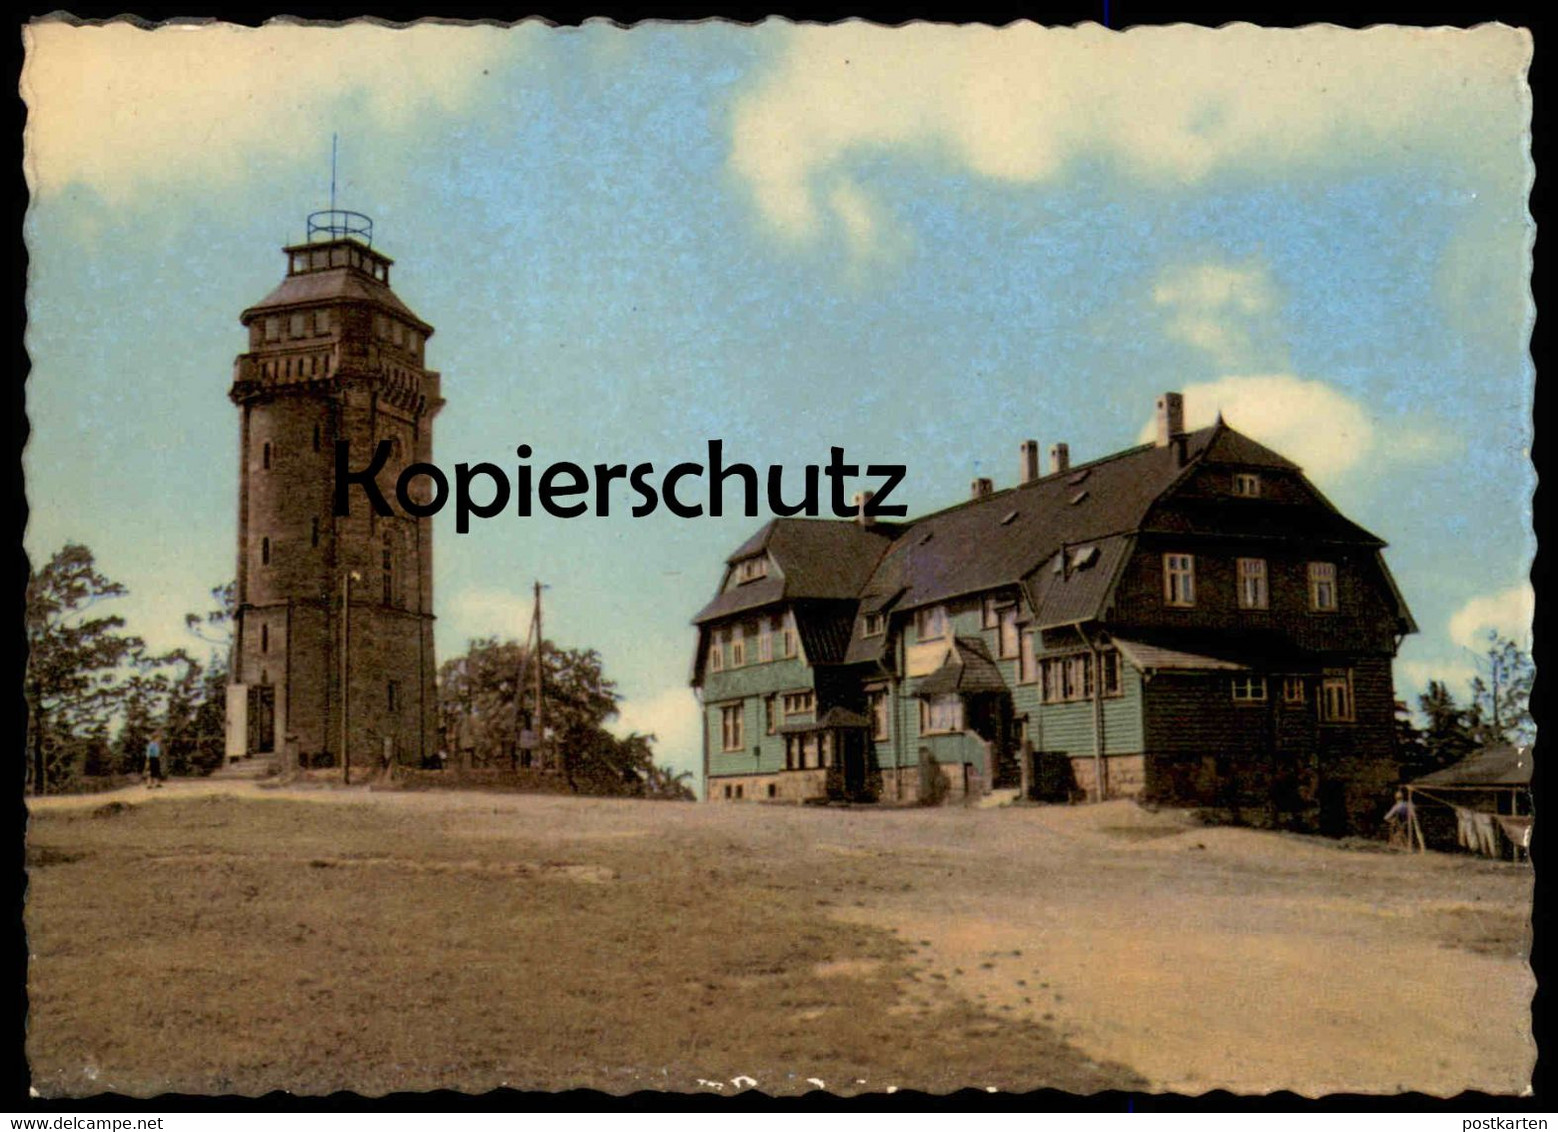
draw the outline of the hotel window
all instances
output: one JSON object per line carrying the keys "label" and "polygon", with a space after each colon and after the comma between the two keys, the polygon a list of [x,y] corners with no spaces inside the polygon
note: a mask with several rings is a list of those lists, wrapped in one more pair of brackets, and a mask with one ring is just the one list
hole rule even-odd
{"label": "hotel window", "polygon": [[917,640],[922,642],[942,639],[947,635],[948,627],[946,611],[941,605],[918,610],[916,614]]}
{"label": "hotel window", "polygon": [[268,625],[261,625],[261,631],[260,644],[261,646],[260,651],[264,653],[268,652]]}
{"label": "hotel window", "polygon": [[1021,633],[1018,661],[1018,683],[1030,683],[1035,681],[1036,672],[1034,634],[1030,632]]}
{"label": "hotel window", "polygon": [[392,533],[387,530],[383,532],[381,543],[381,565],[382,603],[387,606],[395,604],[396,591],[395,582],[395,558]]}
{"label": "hotel window", "polygon": [[271,561],[271,546],[269,538],[266,537],[261,539],[261,559],[262,565],[269,565]]}
{"label": "hotel window", "polygon": [[793,612],[786,612],[783,617],[781,633],[781,657],[786,658],[792,658],[798,656],[798,636]]}
{"label": "hotel window", "polygon": [[1336,568],[1334,563],[1312,562],[1308,566],[1308,574],[1310,605],[1312,611],[1325,612],[1336,611],[1338,607],[1337,596]]}
{"label": "hotel window", "polygon": [[731,653],[731,668],[737,668],[744,666],[746,662],[746,645],[744,628],[738,627],[732,630]]}
{"label": "hotel window", "polygon": [[758,647],[758,663],[767,663],[773,661],[773,640],[772,623],[770,619],[765,617],[759,620]]}
{"label": "hotel window", "polygon": [[721,672],[724,667],[724,634],[722,629],[712,632],[708,660],[708,668],[710,672]]}
{"label": "hotel window", "polygon": [[1259,475],[1251,473],[1235,473],[1233,477],[1233,494],[1240,496],[1253,498],[1261,496],[1261,481]]}
{"label": "hotel window", "polygon": [[1286,676],[1283,680],[1283,702],[1292,705],[1300,705],[1305,702],[1306,696],[1304,679],[1300,676]]}
{"label": "hotel window", "polygon": [[1175,607],[1194,607],[1195,600],[1194,556],[1185,554],[1171,554],[1163,555],[1164,569],[1164,591],[1166,604]]}
{"label": "hotel window", "polygon": [[1042,701],[1048,703],[1060,702],[1064,699],[1063,684],[1063,673],[1064,665],[1062,661],[1054,658],[1048,658],[1042,661],[1040,669],[1042,684]]}
{"label": "hotel window", "polygon": [[280,336],[280,321],[278,317],[267,317],[264,321],[264,338],[266,342],[279,340]]}
{"label": "hotel window", "polygon": [[1256,703],[1265,702],[1267,695],[1266,681],[1264,677],[1256,676],[1237,676],[1232,679],[1232,698],[1237,703]]}
{"label": "hotel window", "polygon": [[1355,717],[1351,670],[1327,670],[1323,675],[1319,692],[1320,719],[1324,722],[1353,722]]}
{"label": "hotel window", "polygon": [[1016,605],[1009,605],[999,610],[998,637],[998,656],[1003,659],[1010,659],[1016,657],[1019,651],[1018,612]]}
{"label": "hotel window", "polygon": [[768,570],[768,561],[766,555],[761,555],[756,557],[746,559],[739,563],[738,570],[738,584],[743,584],[761,579],[767,576]]}
{"label": "hotel window", "polygon": [[963,730],[963,703],[961,697],[955,694],[943,694],[920,699],[921,734],[957,732]]}
{"label": "hotel window", "polygon": [[1092,657],[1088,654],[1079,654],[1066,658],[1065,689],[1067,700],[1091,699],[1093,695],[1093,670]]}
{"label": "hotel window", "polygon": [[867,637],[881,636],[885,633],[886,621],[885,615],[878,613],[868,613],[863,616],[862,636]]}
{"label": "hotel window", "polygon": [[1120,655],[1115,649],[1110,649],[1100,652],[1100,662],[1102,670],[1103,696],[1118,696],[1123,695],[1121,676]]}
{"label": "hotel window", "polygon": [[726,752],[738,752],[744,749],[743,732],[743,704],[738,703],[722,707],[722,749]]}
{"label": "hotel window", "polygon": [[994,596],[988,596],[983,599],[982,610],[982,627],[986,629],[996,628],[999,624],[1000,610],[1000,600]]}
{"label": "hotel window", "polygon": [[783,714],[786,720],[796,716],[812,714],[815,710],[815,695],[813,691],[806,691],[783,694],[782,705]]}
{"label": "hotel window", "polygon": [[272,467],[272,445],[267,441],[262,448],[262,465],[263,469],[268,470]]}
{"label": "hotel window", "polygon": [[1238,589],[1238,604],[1241,609],[1264,610],[1268,609],[1267,568],[1266,561],[1262,559],[1238,558],[1237,563]]}
{"label": "hotel window", "polygon": [[321,309],[315,312],[314,321],[315,335],[325,335],[329,333],[329,311]]}
{"label": "hotel window", "polygon": [[869,712],[872,723],[872,737],[874,741],[886,741],[890,738],[889,721],[889,696],[886,690],[876,690],[868,693]]}
{"label": "hotel window", "polygon": [[775,734],[777,730],[776,697],[771,694],[764,697],[765,728],[766,734],[771,735]]}
{"label": "hotel window", "polygon": [[302,312],[292,313],[289,319],[289,338],[301,338],[305,336],[306,330],[306,321],[305,316]]}

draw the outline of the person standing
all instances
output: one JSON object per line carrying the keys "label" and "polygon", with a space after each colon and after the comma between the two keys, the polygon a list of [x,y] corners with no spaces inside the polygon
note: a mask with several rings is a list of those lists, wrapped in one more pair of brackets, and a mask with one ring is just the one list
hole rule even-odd
{"label": "person standing", "polygon": [[161,787],[163,774],[162,769],[162,754],[161,737],[159,733],[154,733],[148,741],[145,752],[146,768],[145,772],[147,789]]}

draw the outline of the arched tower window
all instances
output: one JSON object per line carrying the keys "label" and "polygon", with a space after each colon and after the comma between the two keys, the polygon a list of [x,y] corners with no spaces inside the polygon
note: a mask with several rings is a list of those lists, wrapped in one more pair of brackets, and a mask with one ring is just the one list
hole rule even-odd
{"label": "arched tower window", "polygon": [[270,469],[272,464],[272,448],[270,443],[266,442],[263,446],[262,451],[262,465],[264,469]]}
{"label": "arched tower window", "polygon": [[396,604],[396,557],[392,531],[387,529],[382,534],[382,601],[387,606]]}

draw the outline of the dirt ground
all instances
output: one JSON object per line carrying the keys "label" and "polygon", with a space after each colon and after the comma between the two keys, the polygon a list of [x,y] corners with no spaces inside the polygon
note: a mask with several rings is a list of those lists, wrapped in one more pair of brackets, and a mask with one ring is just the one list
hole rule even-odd
{"label": "dirt ground", "polygon": [[256,782],[201,781],[33,803],[29,840],[30,1063],[42,1094],[193,1092],[565,1088],[794,1092],[958,1088],[1266,1092],[1523,1092],[1536,1058],[1529,1025],[1529,868],[1471,858],[1372,851],[1294,835],[1198,826],[1180,812],[1149,813],[1128,802],[1082,807],[892,810],[703,805],[497,794],[277,788]]}

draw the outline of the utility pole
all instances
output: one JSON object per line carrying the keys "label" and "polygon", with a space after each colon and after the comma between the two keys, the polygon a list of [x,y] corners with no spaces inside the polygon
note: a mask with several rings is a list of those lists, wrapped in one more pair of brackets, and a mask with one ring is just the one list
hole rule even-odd
{"label": "utility pole", "polygon": [[352,582],[361,579],[357,571],[345,571],[343,575],[341,678],[341,743],[343,767],[343,785],[350,785],[349,716],[349,629],[350,587]]}
{"label": "utility pole", "polygon": [[544,764],[544,710],[543,687],[543,660],[544,644],[541,596],[542,586],[538,579],[534,584],[534,608],[533,619],[535,631],[535,714],[534,721],[537,761]]}

